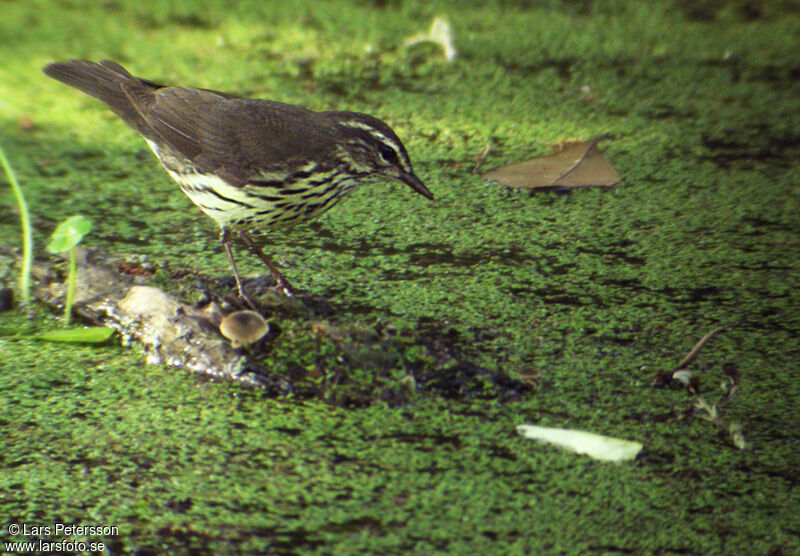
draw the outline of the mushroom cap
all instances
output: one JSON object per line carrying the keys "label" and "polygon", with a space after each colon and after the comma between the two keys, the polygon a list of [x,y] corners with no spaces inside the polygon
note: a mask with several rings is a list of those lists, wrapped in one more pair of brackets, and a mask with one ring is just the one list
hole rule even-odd
{"label": "mushroom cap", "polygon": [[265,336],[269,330],[269,326],[264,319],[259,313],[248,310],[244,310],[231,313],[223,318],[220,324],[219,328],[222,335],[231,341],[232,347],[246,346],[256,342]]}

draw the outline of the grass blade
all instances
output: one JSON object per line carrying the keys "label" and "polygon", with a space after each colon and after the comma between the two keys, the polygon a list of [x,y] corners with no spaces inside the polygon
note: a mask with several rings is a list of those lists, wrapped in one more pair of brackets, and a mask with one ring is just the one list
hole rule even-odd
{"label": "grass blade", "polygon": [[28,207],[14,173],[6,157],[2,147],[0,147],[0,161],[5,171],[15,196],[20,214],[22,237],[23,256],[22,265],[19,282],[20,294],[23,303],[26,304],[30,302],[31,296],[30,289],[31,291],[30,281],[32,261],[32,250],[33,240]]}

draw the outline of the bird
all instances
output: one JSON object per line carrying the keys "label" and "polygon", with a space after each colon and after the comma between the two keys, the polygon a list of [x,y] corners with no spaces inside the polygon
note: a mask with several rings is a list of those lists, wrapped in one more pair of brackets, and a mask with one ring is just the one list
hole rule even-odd
{"label": "bird", "polygon": [[415,173],[404,144],[386,123],[370,115],[351,111],[317,111],[281,102],[249,98],[207,89],[169,86],[134,76],[115,61],[72,60],[51,63],[42,68],[46,75],[100,100],[128,125],[141,134],[167,173],[195,205],[219,225],[219,237],[233,272],[239,296],[254,309],[255,305],[245,290],[230,247],[230,234],[235,233],[272,273],[280,290],[290,297],[296,292],[277,267],[249,235],[250,230],[309,221],[321,215],[361,185],[378,180],[392,180],[404,183],[414,191],[433,201],[434,196]]}

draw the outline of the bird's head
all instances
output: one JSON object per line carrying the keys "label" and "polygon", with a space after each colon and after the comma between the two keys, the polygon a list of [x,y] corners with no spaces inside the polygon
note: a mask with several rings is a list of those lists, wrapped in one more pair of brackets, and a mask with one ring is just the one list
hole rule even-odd
{"label": "bird's head", "polygon": [[413,171],[412,165],[403,143],[389,126],[380,120],[365,114],[349,112],[331,112],[330,115],[335,119],[341,134],[341,141],[339,145],[339,154],[354,172],[366,176],[378,176],[401,181],[423,196],[433,200],[433,195]]}

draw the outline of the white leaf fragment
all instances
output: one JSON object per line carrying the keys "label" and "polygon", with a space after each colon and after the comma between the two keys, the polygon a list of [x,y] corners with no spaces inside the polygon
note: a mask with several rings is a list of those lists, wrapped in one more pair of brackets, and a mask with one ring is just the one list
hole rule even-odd
{"label": "white leaf fragment", "polygon": [[683,369],[685,370],[678,370],[673,373],[672,379],[677,381],[681,383],[686,386],[690,384],[692,375],[693,377],[693,372]]}
{"label": "white leaf fragment", "polygon": [[586,455],[599,460],[616,462],[634,459],[643,448],[642,444],[637,442],[619,439],[583,431],[568,429],[545,427],[523,424],[517,426],[518,433],[527,438],[555,445],[573,452]]}

